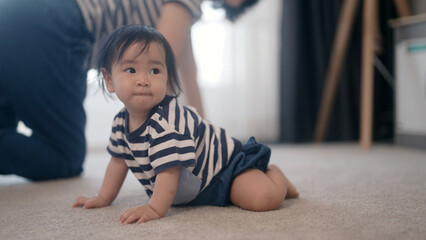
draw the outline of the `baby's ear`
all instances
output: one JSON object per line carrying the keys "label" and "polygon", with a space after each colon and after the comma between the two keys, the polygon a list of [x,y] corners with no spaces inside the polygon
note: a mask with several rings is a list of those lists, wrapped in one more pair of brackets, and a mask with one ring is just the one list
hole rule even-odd
{"label": "baby's ear", "polygon": [[102,71],[102,75],[105,81],[105,85],[108,91],[108,92],[112,93],[115,92],[114,86],[112,81],[112,77],[110,73],[104,68],[102,68],[101,71]]}

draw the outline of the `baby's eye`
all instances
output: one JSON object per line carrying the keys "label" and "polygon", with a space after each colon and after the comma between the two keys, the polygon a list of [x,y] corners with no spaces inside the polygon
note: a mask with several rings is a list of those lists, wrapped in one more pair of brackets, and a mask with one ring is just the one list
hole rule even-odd
{"label": "baby's eye", "polygon": [[127,68],[125,71],[128,73],[136,73],[136,70],[133,68]]}
{"label": "baby's eye", "polygon": [[160,70],[156,68],[150,70],[150,74],[159,74],[160,72]]}

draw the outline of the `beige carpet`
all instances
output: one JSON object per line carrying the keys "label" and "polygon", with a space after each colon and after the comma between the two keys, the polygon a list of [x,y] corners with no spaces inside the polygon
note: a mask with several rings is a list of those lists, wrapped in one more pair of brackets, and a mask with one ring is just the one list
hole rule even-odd
{"label": "beige carpet", "polygon": [[131,174],[127,178],[122,190],[113,205],[105,208],[92,210],[72,209],[73,200],[79,195],[91,195],[96,194],[101,183],[108,156],[105,152],[92,152],[87,156],[86,170],[82,177],[65,180],[31,183],[15,176],[0,176],[0,239],[426,239],[426,151],[397,147],[390,145],[375,145],[369,153],[362,152],[356,144],[335,144],[331,145],[278,145],[272,146],[273,153],[271,162],[279,165],[298,188],[301,194],[299,199],[285,201],[279,210],[268,212],[251,212],[242,210],[236,207],[210,207],[172,208],[165,218],[139,225],[131,225],[123,226],[118,220],[124,209],[148,202],[147,196]]}

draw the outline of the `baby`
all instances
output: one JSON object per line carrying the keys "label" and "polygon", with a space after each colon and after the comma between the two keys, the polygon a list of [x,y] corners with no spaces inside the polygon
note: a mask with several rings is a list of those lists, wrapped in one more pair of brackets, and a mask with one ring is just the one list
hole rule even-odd
{"label": "baby", "polygon": [[109,206],[117,196],[129,168],[144,187],[150,199],[148,203],[127,210],[120,216],[120,221],[124,224],[144,222],[164,217],[172,205],[189,206],[202,205],[225,206],[233,204],[243,209],[255,211],[265,211],[278,209],[285,198],[296,198],[299,194],[294,186],[277,166],[273,165],[268,166],[271,150],[266,146],[257,142],[252,138],[244,144],[230,136],[227,131],[201,118],[193,108],[184,106],[178,103],[177,98],[180,92],[180,86],[177,75],[172,50],[163,36],[152,27],[137,25],[127,25],[116,30],[104,41],[98,53],[97,68],[102,75],[100,79],[104,88],[113,93],[124,103],[124,108],[114,117],[112,131],[107,149],[111,156],[100,191],[96,197],[78,197],[72,207],[95,208]]}

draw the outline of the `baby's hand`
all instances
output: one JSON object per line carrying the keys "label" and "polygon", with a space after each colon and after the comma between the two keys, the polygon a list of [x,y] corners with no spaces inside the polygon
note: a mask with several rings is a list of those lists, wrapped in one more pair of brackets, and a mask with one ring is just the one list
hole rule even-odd
{"label": "baby's hand", "polygon": [[123,224],[128,224],[136,222],[136,224],[140,224],[140,223],[161,218],[161,217],[153,208],[148,205],[142,205],[137,207],[128,209],[121,215],[120,220]]}
{"label": "baby's hand", "polygon": [[96,208],[104,207],[110,204],[100,196],[90,197],[90,198],[79,196],[75,201],[72,207],[74,208],[77,207],[81,206],[83,209]]}

